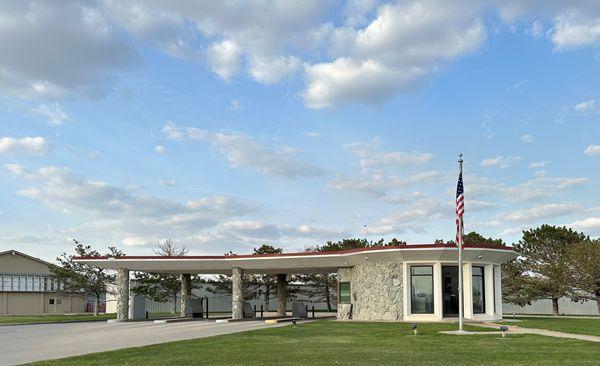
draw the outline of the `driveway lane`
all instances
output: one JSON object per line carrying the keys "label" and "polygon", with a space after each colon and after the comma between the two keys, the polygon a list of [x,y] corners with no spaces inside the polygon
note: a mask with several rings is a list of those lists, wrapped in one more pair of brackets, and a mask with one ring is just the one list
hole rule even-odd
{"label": "driveway lane", "polygon": [[178,322],[163,324],[154,324],[151,320],[142,322],[112,323],[99,322],[28,325],[0,326],[0,365],[9,365],[20,364],[34,361],[59,358],[131,347],[142,346],[173,341],[198,338],[285,325],[286,324],[268,325],[261,321],[248,321],[225,323],[217,323],[213,321],[196,321]]}

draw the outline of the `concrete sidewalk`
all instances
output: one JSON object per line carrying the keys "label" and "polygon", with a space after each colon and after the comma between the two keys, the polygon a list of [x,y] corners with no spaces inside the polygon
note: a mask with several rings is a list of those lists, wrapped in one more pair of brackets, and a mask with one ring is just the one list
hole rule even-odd
{"label": "concrete sidewalk", "polygon": [[[514,325],[507,325],[509,334],[536,334],[546,336],[561,338],[566,338],[589,341],[596,342],[600,342],[600,336],[570,333],[548,330],[544,329],[530,328],[521,327]],[[489,328],[499,329],[499,325],[492,323],[480,323],[478,324],[471,324],[474,325]]]}
{"label": "concrete sidewalk", "polygon": [[265,328],[282,326],[286,324],[267,325],[262,321],[247,321],[227,323],[217,323],[213,321],[192,321],[166,324],[155,324],[151,322],[110,323],[106,322],[28,325],[20,326],[0,327],[0,344],[2,348],[0,355],[0,365],[13,365],[42,360],[52,359],[138,346],[142,346],[173,341],[198,338]]}

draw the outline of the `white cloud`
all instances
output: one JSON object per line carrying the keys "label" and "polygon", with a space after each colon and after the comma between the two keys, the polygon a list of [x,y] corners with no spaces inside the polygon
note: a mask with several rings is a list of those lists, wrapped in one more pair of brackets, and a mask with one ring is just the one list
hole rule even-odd
{"label": "white cloud", "polygon": [[575,204],[561,203],[553,203],[549,204],[540,205],[525,209],[512,211],[499,215],[497,219],[504,221],[520,222],[531,223],[541,219],[553,218],[572,214],[581,210],[580,206]]}
{"label": "white cloud", "polygon": [[584,152],[585,154],[589,156],[593,155],[600,154],[600,145],[589,145]]}
{"label": "white cloud", "polygon": [[166,148],[164,146],[160,145],[156,145],[154,148],[154,151],[159,154],[163,154],[166,153]]}
{"label": "white cloud", "polygon": [[284,77],[293,73],[300,69],[301,63],[299,58],[291,56],[281,56],[274,58],[256,57],[252,58],[249,66],[250,70],[249,70],[252,77],[259,82],[266,84],[272,84],[277,82]]}
{"label": "white cloud", "polygon": [[226,40],[212,44],[208,51],[208,60],[213,71],[220,76],[223,80],[228,81],[238,72],[241,62],[241,50],[235,42],[231,40]]}
{"label": "white cloud", "polygon": [[468,180],[469,182],[465,187],[466,193],[469,197],[502,196],[506,201],[513,202],[537,201],[552,196],[556,196],[565,191],[585,185],[589,179],[582,177],[549,177],[542,175],[515,185],[508,185],[484,178],[472,178]]}
{"label": "white cloud", "polygon": [[42,104],[32,110],[33,112],[46,118],[51,126],[57,126],[61,125],[70,119],[70,117],[62,108],[58,103],[53,103],[49,104]]}
{"label": "white cloud", "polygon": [[406,89],[430,75],[443,63],[458,58],[476,50],[486,38],[482,20],[478,16],[480,5],[472,1],[461,1],[447,2],[435,0],[425,0],[411,3],[384,4],[378,8],[376,16],[369,24],[362,28],[346,26],[335,29],[332,38],[331,52],[335,58],[331,61],[307,66],[306,70],[308,85],[303,94],[306,105],[311,108],[321,108],[340,105],[349,102],[376,102],[387,98],[399,90]]}
{"label": "white cloud", "polygon": [[529,166],[530,168],[535,169],[543,168],[543,167],[547,166],[548,162],[546,161],[539,161],[535,162],[532,162]]}
{"label": "white cloud", "polygon": [[364,172],[385,170],[413,165],[422,165],[428,163],[433,159],[434,155],[429,153],[425,153],[416,151],[410,152],[395,151],[389,152],[381,152],[379,149],[380,140],[377,138],[368,142],[357,142],[344,145],[343,147],[358,157],[360,166]]}
{"label": "white cloud", "polygon": [[594,100],[590,100],[578,103],[573,109],[577,112],[600,112],[600,99],[596,99]]}
{"label": "white cloud", "polygon": [[[64,214],[77,217],[77,221],[84,223],[72,229],[74,234],[98,237],[108,236],[113,240],[123,240],[127,238],[141,238],[152,244],[157,238],[170,237],[179,238],[195,234],[203,230],[216,227],[219,223],[256,212],[257,207],[241,199],[229,196],[215,195],[187,201],[183,203],[151,196],[141,195],[132,190],[119,187],[103,182],[88,180],[75,174],[68,169],[49,166],[39,169],[36,173],[28,173],[23,168],[12,166],[5,167],[22,177],[29,174],[30,187],[19,190],[20,195],[39,202]],[[131,241],[129,246],[139,242]]]}
{"label": "white cloud", "polygon": [[531,143],[535,140],[534,139],[533,135],[527,134],[525,134],[520,137],[520,140],[525,143]]}
{"label": "white cloud", "polygon": [[320,137],[320,133],[313,131],[307,131],[303,133],[303,137],[304,136],[312,138],[316,138]]}
{"label": "white cloud", "polygon": [[492,158],[488,158],[481,161],[481,166],[486,167],[497,167],[502,169],[506,168],[510,166],[514,163],[522,159],[520,158],[522,157],[508,156],[499,156]]}
{"label": "white cloud", "polygon": [[29,170],[22,166],[18,164],[10,163],[6,163],[8,164],[4,164],[4,168],[16,177],[18,177],[28,179],[32,179],[36,176],[29,171]]}
{"label": "white cloud", "polygon": [[600,231],[600,217],[588,217],[588,218],[580,220],[573,221],[572,223],[565,225],[572,228],[576,230],[582,230],[580,231],[599,233]]}
{"label": "white cloud", "polygon": [[173,179],[167,179],[165,180],[160,180],[159,183],[164,186],[171,187],[176,186],[177,184],[177,182]]}
{"label": "white cloud", "polygon": [[230,103],[230,108],[233,110],[239,110],[243,109],[243,106],[239,100],[235,99],[232,99]]}
{"label": "white cloud", "polygon": [[28,137],[20,138],[6,137],[2,137],[0,140],[0,155],[9,154],[9,153],[18,154],[45,155],[49,151],[50,147],[49,145],[43,137]]}
{"label": "white cloud", "polygon": [[323,170],[315,166],[300,160],[293,155],[293,149],[287,146],[267,147],[249,136],[241,133],[215,133],[192,127],[179,127],[170,122],[163,127],[163,132],[167,138],[175,140],[188,140],[209,143],[212,148],[227,159],[230,167],[235,168],[240,167],[251,168],[263,173],[288,179],[295,179],[303,177],[318,177],[324,174]]}
{"label": "white cloud", "polygon": [[[562,51],[577,47],[600,45],[600,4],[596,1],[581,0],[561,1],[515,0],[495,0],[494,2],[502,18],[507,22],[512,22],[522,19],[534,19],[534,26],[545,20],[552,22],[552,27],[546,32],[554,44],[556,50]],[[540,32],[530,32],[534,36],[540,36]]]}
{"label": "white cloud", "polygon": [[100,151],[96,150],[95,150],[88,152],[88,157],[91,159],[99,159],[101,155]]}
{"label": "white cloud", "polygon": [[10,97],[46,99],[50,100],[72,96],[80,96],[94,98],[104,95],[111,87],[117,73],[137,63],[139,54],[118,33],[107,18],[94,4],[66,0],[49,3],[33,1],[0,2],[0,93]]}

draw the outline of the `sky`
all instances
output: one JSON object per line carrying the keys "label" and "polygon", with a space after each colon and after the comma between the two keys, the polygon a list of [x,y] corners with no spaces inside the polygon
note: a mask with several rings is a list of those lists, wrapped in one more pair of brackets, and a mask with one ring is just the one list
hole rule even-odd
{"label": "sky", "polygon": [[195,254],[248,253],[265,242],[293,252],[331,240],[354,237],[424,243],[454,238],[454,204],[459,152],[464,154],[465,230],[517,243],[522,231],[542,224],[565,225],[595,237],[600,235],[600,9],[599,1],[484,0],[344,1],[305,0],[189,1],[184,0],[110,1],[4,1],[0,3],[0,250],[14,249],[48,260],[72,250],[74,238],[102,251],[111,244],[131,255],[152,254],[157,241],[170,238]]}

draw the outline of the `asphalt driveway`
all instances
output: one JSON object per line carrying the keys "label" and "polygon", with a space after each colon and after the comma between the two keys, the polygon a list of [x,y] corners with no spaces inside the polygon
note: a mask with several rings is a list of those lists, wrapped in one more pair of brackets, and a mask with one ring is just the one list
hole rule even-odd
{"label": "asphalt driveway", "polygon": [[281,325],[267,325],[262,321],[248,321],[225,323],[218,323],[214,321],[193,321],[162,324],[155,324],[149,320],[144,322],[112,323],[98,322],[55,324],[0,326],[0,365],[9,365],[20,364],[34,361],[59,358],[130,347],[141,346],[172,341],[206,337],[215,335],[226,334]]}

